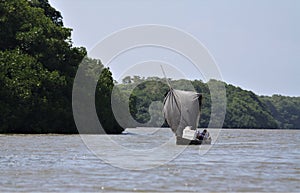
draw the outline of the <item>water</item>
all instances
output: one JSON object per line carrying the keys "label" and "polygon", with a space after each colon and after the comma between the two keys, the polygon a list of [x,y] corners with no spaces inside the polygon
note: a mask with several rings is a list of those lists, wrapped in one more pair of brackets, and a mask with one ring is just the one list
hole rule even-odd
{"label": "water", "polygon": [[[300,131],[294,130],[222,130],[216,144],[204,155],[199,155],[199,146],[189,146],[174,159],[158,166],[152,162],[159,163],[163,156],[150,159],[146,157],[137,158],[129,153],[125,156],[113,156],[116,163],[127,163],[134,162],[133,165],[154,166],[144,170],[130,170],[114,166],[101,160],[88,149],[79,135],[0,135],[0,168],[1,172],[0,179],[0,192],[9,191],[50,191],[71,192],[85,191],[110,192],[114,191],[121,192],[171,192],[175,191],[186,192],[220,192],[229,191],[238,192],[242,191],[267,192],[294,192],[300,190],[300,144],[299,140]],[[129,130],[129,134],[110,136],[113,140],[124,144],[130,153],[134,148],[137,152],[143,152],[143,149],[153,149],[153,144],[172,135],[169,130],[150,129],[148,135],[144,135],[141,129],[136,130]],[[97,138],[103,145],[99,148],[106,152],[110,147],[114,155],[113,148],[105,145],[101,139]],[[172,144],[165,147],[170,151],[180,147]],[[99,137],[105,139],[104,135]]]}

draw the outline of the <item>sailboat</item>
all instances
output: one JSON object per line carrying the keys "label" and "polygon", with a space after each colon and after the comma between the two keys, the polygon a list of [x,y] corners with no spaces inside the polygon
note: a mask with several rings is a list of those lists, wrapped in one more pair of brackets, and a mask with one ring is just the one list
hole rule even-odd
{"label": "sailboat", "polygon": [[[200,140],[195,136],[200,117],[200,113],[202,102],[202,94],[196,92],[190,91],[177,90],[172,88],[166,78],[168,84],[170,89],[166,96],[165,95],[163,110],[164,117],[176,137],[176,145],[190,145],[211,144],[211,138]],[[194,131],[194,135],[191,140],[191,138],[185,138],[183,135],[185,130],[190,130]],[[163,68],[162,69],[165,76]]]}

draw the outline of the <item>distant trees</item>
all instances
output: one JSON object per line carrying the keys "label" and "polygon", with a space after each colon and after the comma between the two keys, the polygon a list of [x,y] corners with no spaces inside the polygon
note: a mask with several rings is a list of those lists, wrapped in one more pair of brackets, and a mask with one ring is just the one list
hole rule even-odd
{"label": "distant trees", "polygon": [[270,111],[264,103],[260,100],[259,96],[255,95],[253,92],[244,90],[238,87],[234,87],[233,85],[226,85],[227,99],[227,108],[225,120],[224,127],[231,128],[278,128],[278,125],[275,119],[271,114]]}
{"label": "distant trees", "polygon": [[273,95],[272,97],[266,96],[261,96],[260,98],[267,107],[271,113],[271,114],[275,119],[279,127],[282,128],[286,129],[291,128],[300,128],[300,97],[290,97],[278,95]]}
{"label": "distant trees", "polygon": [[[271,97],[259,96],[250,91],[247,91],[235,86],[225,84],[227,98],[226,113],[223,127],[226,128],[300,128],[300,97],[287,97],[276,95]],[[130,77],[126,77],[126,83],[127,84],[118,85],[124,92],[128,89],[134,87],[134,89],[130,96],[130,112],[136,121],[143,123],[149,122],[150,118],[149,105],[154,101],[158,101],[163,102],[164,96],[169,89],[164,80],[155,78],[155,82],[152,78],[140,78],[141,82],[129,84],[127,80],[134,80]],[[201,116],[199,126],[202,127],[207,127],[211,116],[211,96],[208,84],[217,84],[222,83],[211,79],[207,84],[199,80],[190,81],[186,80],[174,80],[170,82],[174,89],[193,90],[203,94],[203,99],[202,103]],[[156,110],[161,112],[161,108]],[[159,114],[159,112],[153,114]]]}

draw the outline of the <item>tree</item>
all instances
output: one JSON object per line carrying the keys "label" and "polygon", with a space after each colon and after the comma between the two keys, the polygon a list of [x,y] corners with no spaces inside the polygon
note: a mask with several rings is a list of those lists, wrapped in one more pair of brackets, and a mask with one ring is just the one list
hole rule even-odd
{"label": "tree", "polygon": [[30,6],[42,8],[44,10],[44,14],[49,18],[53,21],[52,22],[59,26],[63,26],[63,18],[60,12],[56,10],[49,4],[48,0],[31,0],[29,3],[32,5]]}
{"label": "tree", "polygon": [[101,72],[97,85],[95,99],[96,97],[96,109],[99,120],[102,126],[106,133],[111,134],[116,134],[121,133],[124,129],[120,126],[116,120],[112,110],[111,105],[112,92],[114,85],[112,75],[108,68],[104,68]]}
{"label": "tree", "polygon": [[131,77],[129,76],[125,76],[127,77],[123,78],[122,83],[124,84],[128,84],[132,83]]}
{"label": "tree", "polygon": [[270,111],[272,115],[276,120],[280,128],[291,129],[299,129],[300,127],[300,97],[290,97],[278,95],[274,95],[271,97],[265,96],[261,96],[260,98]]}
{"label": "tree", "polygon": [[60,13],[50,6],[46,0],[35,1],[19,0],[12,0],[8,1],[0,1],[0,59],[1,73],[0,79],[2,87],[0,93],[1,115],[0,120],[2,132],[43,133],[47,132],[64,133],[73,133],[77,131],[73,120],[71,102],[72,86],[74,77],[79,63],[86,54],[85,49],[73,47],[70,39],[71,33],[71,29],[63,27]]}
{"label": "tree", "polygon": [[224,127],[229,128],[278,128],[276,121],[272,116],[267,108],[261,101],[257,95],[250,91],[245,91],[238,87],[235,87],[231,85],[226,85],[227,99],[227,108],[225,120]]}

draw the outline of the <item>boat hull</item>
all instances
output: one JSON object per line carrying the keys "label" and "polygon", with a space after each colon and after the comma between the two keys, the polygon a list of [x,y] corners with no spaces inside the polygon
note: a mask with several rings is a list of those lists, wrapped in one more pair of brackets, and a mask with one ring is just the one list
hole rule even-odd
{"label": "boat hull", "polygon": [[206,145],[204,144],[210,145],[211,143],[211,137],[210,139],[198,140],[199,139],[192,140],[180,137],[177,137],[176,140],[176,145]]}

